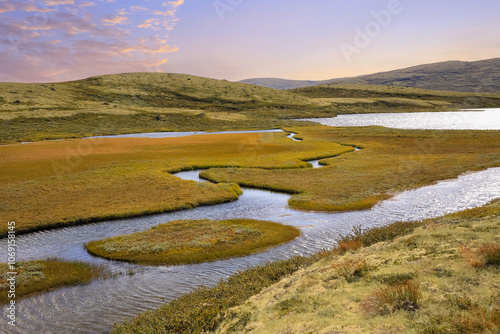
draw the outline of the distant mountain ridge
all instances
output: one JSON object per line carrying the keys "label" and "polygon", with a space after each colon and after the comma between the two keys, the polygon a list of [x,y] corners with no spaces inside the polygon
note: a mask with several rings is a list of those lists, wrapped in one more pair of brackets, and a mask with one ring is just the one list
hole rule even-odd
{"label": "distant mountain ridge", "polygon": [[387,86],[399,86],[437,90],[465,92],[500,92],[500,58],[489,59],[471,62],[461,61],[449,61],[415,66],[402,69],[348,78],[341,78],[328,80],[316,81],[276,79],[272,78],[259,78],[243,80],[238,82],[279,89],[289,89],[309,87],[317,85],[334,84],[386,85]]}

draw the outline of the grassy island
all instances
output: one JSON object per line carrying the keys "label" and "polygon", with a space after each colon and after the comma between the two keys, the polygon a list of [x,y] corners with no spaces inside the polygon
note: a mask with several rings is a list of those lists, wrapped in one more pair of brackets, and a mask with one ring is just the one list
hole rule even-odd
{"label": "grassy island", "polygon": [[300,235],[300,230],[294,227],[272,222],[244,219],[236,219],[234,220],[215,221],[209,220],[179,220],[156,226],[149,230],[88,243],[87,249],[91,254],[109,259],[152,265],[171,265],[197,263],[245,255],[263,251],[269,247],[288,242],[294,239]]}
{"label": "grassy island", "polygon": [[93,279],[106,277],[110,273],[101,266],[93,265],[81,262],[69,262],[57,260],[38,260],[17,263],[12,270],[7,263],[0,263],[0,305],[9,302],[9,292],[11,288],[9,278],[15,275],[15,300],[21,298],[46,292],[66,286],[70,286],[89,283]]}

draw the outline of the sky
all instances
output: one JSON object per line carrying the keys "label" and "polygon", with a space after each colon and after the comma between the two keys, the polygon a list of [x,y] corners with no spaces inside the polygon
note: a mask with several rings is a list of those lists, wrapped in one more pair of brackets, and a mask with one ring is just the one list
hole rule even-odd
{"label": "sky", "polygon": [[21,82],[49,82],[75,80],[97,75],[131,72],[164,72],[183,73],[220,79],[235,80],[264,77],[272,77],[301,80],[320,80],[361,75],[447,60],[470,61],[500,57],[500,1],[494,0],[202,0],[0,0],[0,81]]}

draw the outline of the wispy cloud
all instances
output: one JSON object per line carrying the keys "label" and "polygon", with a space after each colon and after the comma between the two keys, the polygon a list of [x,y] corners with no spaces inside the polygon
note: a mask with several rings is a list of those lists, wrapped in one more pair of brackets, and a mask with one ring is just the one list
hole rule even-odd
{"label": "wispy cloud", "polygon": [[20,2],[0,2],[0,14],[8,12],[20,11],[25,12],[42,12],[40,13],[55,11],[55,9],[44,8],[40,8],[35,6],[31,4]]}
{"label": "wispy cloud", "polygon": [[178,0],[176,1],[171,1],[167,3],[171,6],[171,7],[176,8],[181,5],[184,4],[184,0]]}
{"label": "wispy cloud", "polygon": [[174,16],[175,14],[176,13],[172,10],[162,11],[156,10],[151,13],[155,15],[170,16]]}
{"label": "wispy cloud", "polygon": [[148,11],[148,8],[140,6],[130,6],[130,10],[134,12],[137,12]]}
{"label": "wispy cloud", "polygon": [[124,16],[116,16],[114,17],[107,18],[100,20],[106,25],[111,25],[120,24],[126,22],[128,18]]}
{"label": "wispy cloud", "polygon": [[44,3],[48,6],[69,5],[74,4],[74,0],[45,0]]}
{"label": "wispy cloud", "polygon": [[114,5],[112,0],[89,1],[77,0],[45,0],[37,2],[31,0],[19,1],[10,1],[0,0],[0,81],[50,81],[71,80],[93,75],[137,71],[158,71],[160,66],[167,62],[166,54],[178,51],[178,48],[170,44],[162,31],[171,30],[177,21],[176,10],[184,1],[173,1],[166,3],[168,8],[156,3],[148,2],[124,8],[118,3]]}

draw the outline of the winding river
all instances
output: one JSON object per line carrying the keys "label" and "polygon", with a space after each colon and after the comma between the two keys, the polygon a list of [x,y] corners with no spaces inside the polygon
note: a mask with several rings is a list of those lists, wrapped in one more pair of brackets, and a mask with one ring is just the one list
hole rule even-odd
{"label": "winding river", "polygon": [[[0,333],[109,333],[114,322],[119,323],[131,318],[141,312],[159,307],[167,301],[180,296],[201,285],[212,285],[238,271],[254,265],[298,255],[307,255],[324,248],[332,248],[337,236],[351,231],[353,226],[374,227],[397,221],[419,220],[482,205],[500,196],[500,168],[492,168],[487,170],[463,175],[456,179],[443,181],[433,185],[401,193],[367,211],[340,213],[325,213],[303,212],[290,209],[287,204],[290,195],[274,192],[245,188],[238,201],[188,210],[136,218],[110,221],[34,233],[18,236],[18,261],[54,257],[70,260],[76,260],[105,265],[118,275],[114,278],[94,281],[87,285],[64,288],[33,297],[17,301],[17,326],[13,329],[4,321],[0,322]],[[290,243],[272,248],[265,252],[245,257],[200,264],[177,266],[141,266],[96,258],[86,252],[83,245],[89,241],[148,229],[158,224],[178,219],[198,219],[202,218],[217,219],[250,218],[275,221],[300,227],[303,235]],[[181,178],[199,181],[198,170],[175,174]],[[3,250],[7,246],[4,238],[0,243]],[[320,167],[316,160],[312,166]]]}

